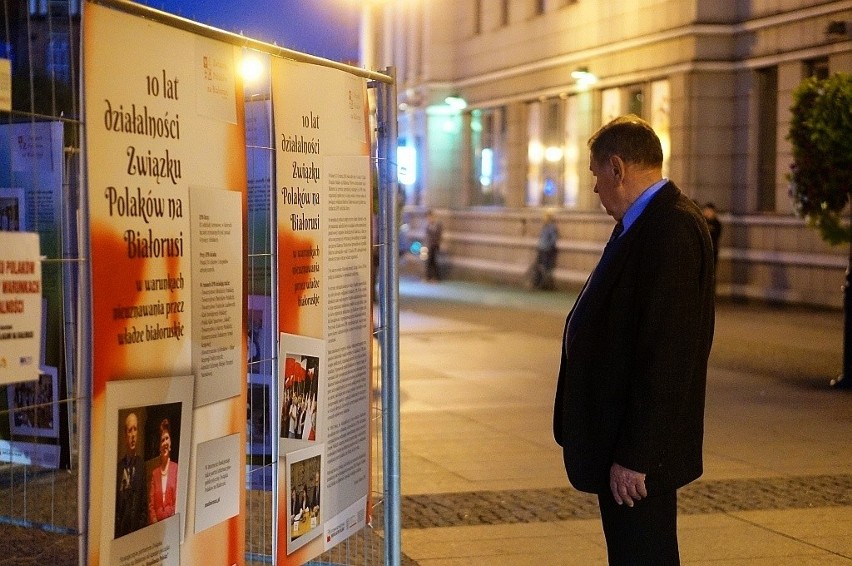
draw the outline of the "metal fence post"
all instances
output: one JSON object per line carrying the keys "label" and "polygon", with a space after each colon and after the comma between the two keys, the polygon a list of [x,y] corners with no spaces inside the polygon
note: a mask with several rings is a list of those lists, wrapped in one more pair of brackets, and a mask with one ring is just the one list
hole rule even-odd
{"label": "metal fence post", "polygon": [[399,340],[398,240],[397,221],[399,199],[396,176],[396,92],[395,69],[389,67],[385,73],[395,79],[389,84],[379,84],[377,100],[379,196],[380,241],[384,244],[380,249],[379,274],[379,300],[382,329],[381,351],[383,459],[385,565],[399,566],[401,558],[401,543],[400,506],[401,502],[400,479]]}

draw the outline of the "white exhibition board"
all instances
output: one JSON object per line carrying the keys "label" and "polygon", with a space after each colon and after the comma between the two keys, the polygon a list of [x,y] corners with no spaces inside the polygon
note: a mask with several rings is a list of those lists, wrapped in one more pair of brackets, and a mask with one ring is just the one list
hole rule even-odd
{"label": "white exhibition board", "polygon": [[[230,458],[243,459],[245,442],[246,340],[243,315],[245,270],[243,254],[246,175],[242,80],[237,73],[243,52],[235,46],[92,3],[85,2],[82,27],[89,254],[91,267],[92,383],[89,478],[88,564],[134,565],[167,537],[170,558],[185,564],[200,563],[215,554],[227,565],[245,560],[245,519],[230,512],[196,515],[196,499],[208,497],[208,485],[198,483],[198,446],[205,446],[200,458],[209,466],[210,442],[238,435],[240,450]],[[132,489],[146,490],[147,520],[127,517],[130,527],[119,529],[126,507],[119,502],[140,498]],[[230,468],[223,490],[244,509],[244,466]],[[120,480],[126,475],[116,465],[140,457],[145,465],[127,476],[146,475],[142,487]],[[162,428],[170,424],[175,462],[167,462],[168,439]],[[138,399],[149,388],[167,391],[167,398]],[[180,443],[176,442],[175,418],[180,421]],[[124,391],[133,391],[137,398],[122,397]]]}

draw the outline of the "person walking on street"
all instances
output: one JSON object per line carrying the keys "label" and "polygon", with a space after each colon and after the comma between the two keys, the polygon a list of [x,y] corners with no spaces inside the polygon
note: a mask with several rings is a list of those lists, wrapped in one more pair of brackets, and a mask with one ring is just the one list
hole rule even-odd
{"label": "person walking on street", "polygon": [[677,490],[701,476],[707,364],[714,332],[714,259],[710,234],[700,210],[674,183],[662,177],[663,156],[660,141],[650,125],[634,114],[617,118],[600,129],[589,140],[591,171],[595,178],[595,190],[608,214],[617,221],[612,237],[566,320],[553,417],[554,438],[561,447],[568,479],[576,489],[597,494],[609,564],[667,566],[680,564],[677,534]]}
{"label": "person walking on street", "polygon": [[439,281],[439,270],[437,262],[442,236],[443,225],[435,217],[434,211],[429,210],[426,217],[427,221],[425,236],[427,250],[426,265],[426,281]]}
{"label": "person walking on street", "polygon": [[538,289],[552,289],[554,285],[553,276],[553,271],[556,265],[558,229],[552,212],[547,211],[544,216],[544,221],[540,232],[538,241],[536,259],[531,271],[531,277],[530,282],[533,288]]}

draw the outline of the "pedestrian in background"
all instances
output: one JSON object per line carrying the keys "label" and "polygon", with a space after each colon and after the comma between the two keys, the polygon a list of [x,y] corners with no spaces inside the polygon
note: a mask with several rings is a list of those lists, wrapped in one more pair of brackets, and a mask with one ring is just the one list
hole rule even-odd
{"label": "pedestrian in background", "polygon": [[713,248],[714,256],[714,263],[718,263],[719,243],[722,230],[722,225],[718,218],[716,207],[712,202],[707,202],[702,208],[702,214],[707,222]]}
{"label": "pedestrian in background", "polygon": [[702,450],[707,363],[714,331],[713,250],[707,226],[698,207],[672,182],[662,177],[662,151],[660,142],[650,125],[633,114],[615,119],[596,132],[589,141],[591,169],[599,197],[608,214],[618,223],[597,265],[568,316],[565,327],[554,414],[554,438],[561,445],[568,478],[576,489],[597,494],[610,565],[679,565],[677,532],[677,489],[698,478],[703,473]]}
{"label": "pedestrian in background", "polygon": [[427,223],[425,233],[425,240],[427,249],[426,262],[426,281],[439,281],[439,270],[437,262],[442,238],[442,232],[443,228],[441,222],[436,219],[434,212],[430,209],[427,213],[426,217]]}
{"label": "pedestrian in background", "polygon": [[552,211],[547,211],[544,215],[542,228],[539,234],[537,249],[536,259],[531,269],[530,278],[530,283],[533,288],[538,289],[552,289],[554,286],[553,273],[556,263],[557,251],[558,229]]}

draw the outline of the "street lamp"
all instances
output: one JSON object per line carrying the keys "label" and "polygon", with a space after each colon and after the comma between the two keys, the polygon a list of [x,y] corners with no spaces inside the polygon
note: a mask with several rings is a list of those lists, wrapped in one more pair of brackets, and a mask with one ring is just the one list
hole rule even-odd
{"label": "street lamp", "polygon": [[581,90],[586,90],[598,81],[598,77],[593,73],[589,72],[588,67],[579,67],[571,72],[571,77],[576,81],[577,87]]}
{"label": "street lamp", "polygon": [[247,53],[242,59],[240,70],[240,73],[243,79],[247,83],[255,83],[260,77],[264,70],[264,63],[256,53]]}
{"label": "street lamp", "polygon": [[464,110],[467,106],[467,101],[459,95],[450,95],[445,98],[444,101],[451,109],[457,112]]}

